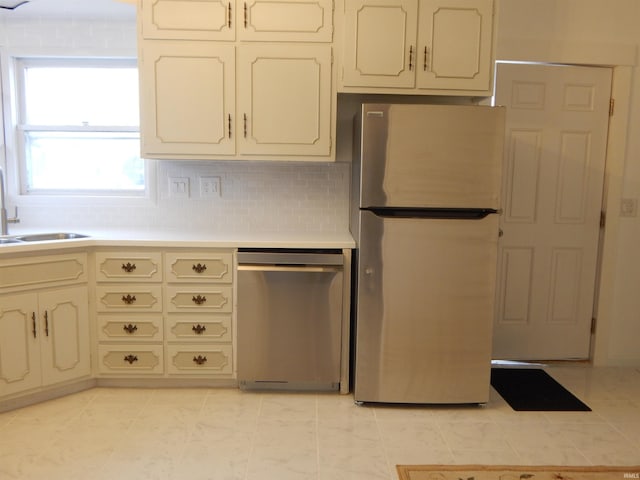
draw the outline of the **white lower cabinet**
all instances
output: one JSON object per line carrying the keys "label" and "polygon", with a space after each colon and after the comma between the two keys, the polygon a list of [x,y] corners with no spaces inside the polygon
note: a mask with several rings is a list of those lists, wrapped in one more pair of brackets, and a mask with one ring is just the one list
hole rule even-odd
{"label": "white lower cabinet", "polygon": [[100,251],[96,253],[97,285],[95,291],[97,318],[98,359],[97,374],[103,378],[160,377],[222,378],[226,380],[234,378],[233,340],[233,319],[234,251],[230,249],[211,249],[193,250],[171,249],[167,251],[141,249],[137,251]]}
{"label": "white lower cabinet", "polygon": [[74,286],[72,287],[56,288],[36,293],[7,294],[0,297],[0,397],[76,379],[91,375],[88,303],[87,286]]}

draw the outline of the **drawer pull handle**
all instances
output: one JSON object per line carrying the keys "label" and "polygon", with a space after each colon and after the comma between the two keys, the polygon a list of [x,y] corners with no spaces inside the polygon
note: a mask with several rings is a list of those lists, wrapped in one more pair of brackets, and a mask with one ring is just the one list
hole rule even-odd
{"label": "drawer pull handle", "polygon": [[136,299],[135,295],[133,295],[127,294],[126,296],[122,295],[122,300],[125,304],[129,305],[133,304],[136,300]]}
{"label": "drawer pull handle", "polygon": [[202,273],[207,270],[206,264],[202,264],[198,263],[197,265],[193,265],[192,268],[196,273]]}
{"label": "drawer pull handle", "polygon": [[123,325],[123,330],[129,334],[133,334],[136,330],[137,332],[137,326],[135,325],[129,324],[124,326]]}
{"label": "drawer pull handle", "polygon": [[34,338],[37,338],[36,318],[36,316],[35,312],[32,312],[32,333]]}
{"label": "drawer pull handle", "polygon": [[207,357],[205,356],[199,355],[196,357],[195,355],[193,358],[193,362],[197,364],[198,365],[202,365],[206,363],[207,361]]}
{"label": "drawer pull handle", "polygon": [[48,315],[48,311],[45,310],[44,314],[45,324],[45,334],[48,338],[49,334],[49,324]]}
{"label": "drawer pull handle", "polygon": [[133,364],[133,363],[138,361],[138,357],[135,355],[130,354],[124,357],[124,361],[128,362],[129,364]]}
{"label": "drawer pull handle", "polygon": [[193,296],[192,299],[193,302],[198,305],[201,305],[207,301],[205,300],[207,300],[205,296],[197,295],[198,296]]}
{"label": "drawer pull handle", "polygon": [[197,335],[201,335],[202,333],[206,331],[206,326],[198,324],[193,326],[192,329]]}
{"label": "drawer pull handle", "polygon": [[121,268],[126,272],[128,273],[132,273],[135,269],[136,271],[136,265],[129,262],[125,264],[122,264]]}

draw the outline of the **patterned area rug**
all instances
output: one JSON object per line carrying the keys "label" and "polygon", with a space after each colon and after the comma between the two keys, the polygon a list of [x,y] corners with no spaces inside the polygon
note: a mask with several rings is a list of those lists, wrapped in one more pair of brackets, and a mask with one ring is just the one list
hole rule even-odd
{"label": "patterned area rug", "polygon": [[640,466],[614,467],[597,466],[593,467],[565,467],[543,466],[511,466],[455,465],[398,465],[397,469],[400,480],[613,480],[640,479]]}

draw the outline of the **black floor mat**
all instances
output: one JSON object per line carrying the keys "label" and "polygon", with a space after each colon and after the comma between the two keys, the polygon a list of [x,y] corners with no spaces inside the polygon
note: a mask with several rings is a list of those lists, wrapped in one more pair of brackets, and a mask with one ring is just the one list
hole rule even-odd
{"label": "black floor mat", "polygon": [[491,385],[515,411],[591,411],[591,409],[544,371],[539,369],[513,368],[491,368]]}

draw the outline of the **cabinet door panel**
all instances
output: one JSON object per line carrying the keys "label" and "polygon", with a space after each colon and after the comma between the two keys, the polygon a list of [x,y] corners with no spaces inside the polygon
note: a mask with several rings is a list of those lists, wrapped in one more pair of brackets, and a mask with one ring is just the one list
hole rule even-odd
{"label": "cabinet door panel", "polygon": [[417,0],[363,0],[355,1],[347,0],[345,4],[345,27],[343,73],[343,85],[350,86],[385,87],[413,88],[415,83],[416,37]]}
{"label": "cabinet door panel", "polygon": [[150,41],[144,43],[144,55],[141,65],[142,84],[146,86],[141,92],[142,98],[141,123],[143,144],[142,149],[147,156],[160,155],[200,155],[233,154],[235,150],[234,133],[232,129],[235,88],[234,84],[235,50],[233,46],[217,45],[212,42]]}
{"label": "cabinet door panel", "polygon": [[142,37],[148,39],[214,40],[233,40],[235,36],[234,23],[235,25],[233,2],[226,0],[143,0],[142,7]]}
{"label": "cabinet door panel", "polygon": [[243,118],[243,138],[239,145],[240,154],[329,155],[331,150],[331,47],[322,45],[244,45],[239,49],[238,88],[242,93],[238,99],[238,112]]}
{"label": "cabinet door panel", "polygon": [[249,0],[244,2],[242,15],[243,19],[242,25],[239,29],[239,36],[240,40],[318,42],[330,42],[332,38],[332,0],[321,0],[300,2],[299,0]]}
{"label": "cabinet door panel", "polygon": [[419,31],[418,74],[417,84],[419,88],[434,88],[484,90],[490,89],[491,71],[493,0],[423,0],[420,4]]}
{"label": "cabinet door panel", "polygon": [[37,296],[33,294],[24,294],[0,297],[0,396],[7,395],[40,386],[41,382],[40,352],[39,339],[40,334],[36,321],[33,317],[34,309],[37,304]]}
{"label": "cabinet door panel", "polygon": [[75,287],[44,292],[39,295],[40,319],[45,324],[41,343],[43,375],[43,384],[45,385],[78,378],[90,374],[88,299],[88,292],[86,287]]}

